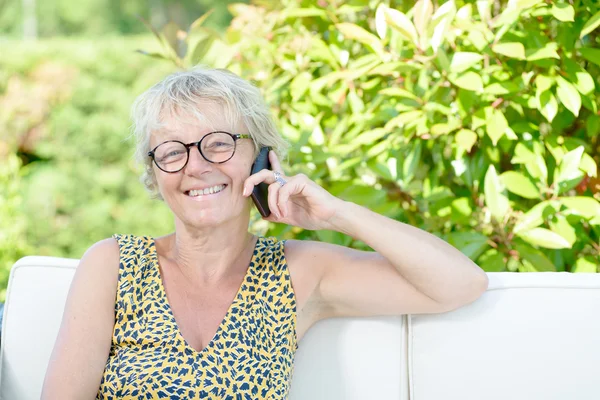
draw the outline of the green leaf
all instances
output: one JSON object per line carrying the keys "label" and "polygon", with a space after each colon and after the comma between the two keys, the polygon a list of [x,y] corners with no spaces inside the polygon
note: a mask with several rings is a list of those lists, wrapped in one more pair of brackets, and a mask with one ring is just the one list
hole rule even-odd
{"label": "green leaf", "polygon": [[590,256],[586,256],[576,260],[573,270],[572,268],[572,273],[594,273],[598,272],[598,267],[599,263]]}
{"label": "green leaf", "polygon": [[483,55],[477,53],[469,52],[457,52],[453,55],[450,67],[450,71],[458,73],[466,70],[470,68],[478,63],[483,59]]}
{"label": "green leaf", "polygon": [[516,164],[525,164],[526,169],[532,177],[540,180],[546,185],[548,175],[547,168],[544,158],[540,150],[534,146],[534,150],[529,149],[524,143],[518,143],[515,149],[514,156],[511,160],[511,163]]}
{"label": "green leaf", "polygon": [[580,196],[574,196],[570,197],[562,197],[558,199],[563,205],[569,209],[568,212],[572,214],[579,215],[587,219],[593,218],[600,215],[600,203],[592,197]]}
{"label": "green leaf", "polygon": [[440,123],[438,124],[434,124],[430,129],[431,134],[435,137],[448,134],[457,128],[454,124]]}
{"label": "green leaf", "polygon": [[564,59],[564,70],[567,75],[568,79],[574,84],[579,92],[584,95],[587,95],[593,92],[595,88],[595,84],[593,79],[591,75],[586,71],[577,63],[569,59]]}
{"label": "green leaf", "polygon": [[413,147],[404,160],[402,167],[402,172],[403,178],[406,183],[410,182],[415,175],[417,169],[421,161],[422,143],[421,141],[416,141]]}
{"label": "green leaf", "polygon": [[515,244],[515,248],[518,252],[522,260],[529,262],[535,271],[544,272],[556,271],[556,267],[542,252],[527,245],[523,244]]}
{"label": "green leaf", "polygon": [[571,247],[576,242],[577,236],[575,230],[569,223],[564,216],[558,215],[555,220],[550,222],[549,224],[552,231],[560,235],[568,241]]}
{"label": "green leaf", "polygon": [[396,179],[394,175],[388,166],[380,162],[379,162],[375,159],[371,159],[367,164],[367,166],[379,176],[386,180],[391,181],[395,181]]}
{"label": "green leaf", "polygon": [[600,49],[592,48],[581,48],[579,49],[581,53],[583,58],[599,66],[600,66]]}
{"label": "green leaf", "polygon": [[418,0],[413,9],[413,18],[415,27],[418,33],[421,38],[421,47],[424,48],[426,44],[424,41],[426,38],[427,32],[427,28],[432,16],[433,12],[433,5],[431,0]]}
{"label": "green leaf", "polygon": [[207,19],[214,11],[214,9],[211,9],[195,20],[190,26],[188,30],[188,34],[192,34],[194,32],[200,27],[202,26]]}
{"label": "green leaf", "polygon": [[555,79],[549,76],[542,74],[538,74],[535,79],[536,91],[536,92],[540,93],[548,90],[552,87],[555,82]]}
{"label": "green leaf", "polygon": [[518,20],[520,14],[519,10],[512,8],[505,8],[502,12],[494,21],[492,25],[494,28],[507,26],[505,27],[508,28],[514,23]]}
{"label": "green leaf", "polygon": [[510,208],[509,201],[505,194],[505,190],[496,172],[494,165],[490,165],[485,176],[484,183],[484,189],[485,203],[494,217],[499,221],[503,221]]}
{"label": "green leaf", "polygon": [[530,199],[539,199],[541,194],[539,190],[527,177],[520,173],[515,171],[507,171],[500,175],[500,179],[509,191],[523,197]]}
{"label": "green leaf", "polygon": [[379,94],[384,95],[397,97],[401,97],[415,100],[419,100],[417,96],[413,93],[409,91],[402,88],[396,87],[388,87],[390,88],[385,88],[379,91]]}
{"label": "green leaf", "polygon": [[535,6],[542,2],[544,0],[515,0],[517,1],[513,3],[513,6],[517,9],[522,10],[520,11],[526,10]]}
{"label": "green leaf", "polygon": [[456,13],[456,6],[454,1],[447,1],[440,6],[435,12],[429,25],[428,33],[432,37],[429,44],[433,50],[434,53],[436,53],[444,40]]}
{"label": "green leaf", "polygon": [[571,246],[567,240],[558,234],[547,229],[543,228],[534,228],[528,231],[522,232],[521,231],[518,235],[524,240],[533,245],[534,245],[546,248],[555,249],[570,248]]}
{"label": "green leaf", "polygon": [[210,50],[217,39],[214,35],[208,35],[197,42],[195,46],[190,59],[191,65],[196,65],[202,62]]}
{"label": "green leaf", "polygon": [[379,38],[361,27],[357,25],[350,23],[342,23],[336,24],[336,27],[346,38],[355,40],[372,48],[376,53],[381,54],[383,53],[383,46]]}
{"label": "green leaf", "polygon": [[386,35],[387,31],[387,23],[385,19],[384,7],[385,9],[386,5],[383,3],[380,3],[377,8],[376,10],[375,19],[375,23],[376,31],[378,35],[381,39],[384,39]]}
{"label": "green leaf", "polygon": [[591,138],[597,135],[600,131],[600,116],[599,116],[595,114],[592,114],[587,118],[586,123],[586,131],[587,137]]}
{"label": "green leaf", "polygon": [[385,128],[389,130],[396,126],[403,127],[409,123],[414,121],[423,115],[423,110],[413,110],[411,111],[403,112],[386,123]]}
{"label": "green leaf", "polygon": [[323,40],[316,36],[311,36],[311,44],[308,50],[308,53],[311,58],[311,61],[317,60],[321,60],[326,62],[335,69],[339,69],[339,63],[338,61],[331,51],[331,49],[327,46]]}
{"label": "green leaf", "polygon": [[139,49],[135,51],[143,55],[163,60],[168,60],[169,58],[170,57],[166,56],[163,54],[155,52],[148,52],[143,50],[139,50]]}
{"label": "green leaf", "polygon": [[166,42],[177,56],[181,57],[179,46],[178,33],[180,30],[179,26],[174,22],[170,21],[162,28],[161,35],[164,38],[165,44]]}
{"label": "green leaf", "polygon": [[470,199],[466,197],[462,197],[453,200],[451,204],[451,219],[453,223],[469,224],[472,216],[473,212]]}
{"label": "green leaf", "polygon": [[485,87],[484,92],[488,94],[497,95],[504,95],[509,93],[518,92],[520,88],[512,82],[506,81],[508,82],[497,82]]}
{"label": "green leaf", "polygon": [[559,99],[564,106],[576,116],[578,116],[581,105],[581,98],[575,86],[560,76],[557,76],[557,81],[558,85],[557,90],[557,94]]}
{"label": "green leaf", "polygon": [[533,61],[542,59],[553,58],[560,59],[560,57],[556,51],[558,47],[557,43],[553,42],[548,42],[544,47],[540,48],[533,49],[529,49],[525,52],[526,54],[526,59],[529,61]]}
{"label": "green leaf", "polygon": [[542,115],[551,123],[558,111],[558,103],[555,97],[549,89],[538,94],[536,97],[538,104],[538,108]]}
{"label": "green leaf", "polygon": [[448,235],[448,242],[458,249],[464,254],[473,260],[477,259],[489,246],[487,237],[477,232],[453,232]]}
{"label": "green leaf", "polygon": [[551,12],[554,17],[560,21],[565,22],[574,21],[574,11],[573,7],[569,4],[557,3],[552,6]]}
{"label": "green leaf", "polygon": [[287,8],[282,11],[282,17],[285,19],[295,18],[314,17],[320,17],[327,20],[327,13],[324,9],[314,8],[295,8],[293,9]]}
{"label": "green leaf", "polygon": [[471,71],[468,71],[458,76],[453,74],[449,75],[449,80],[455,85],[461,88],[472,91],[479,92],[483,91],[483,82],[481,76],[475,72]]}
{"label": "green leaf", "polygon": [[512,58],[521,59],[525,59],[525,49],[522,43],[518,42],[508,42],[506,43],[498,43],[492,46],[492,50],[496,53]]}
{"label": "green leaf", "polygon": [[368,71],[368,75],[377,75],[394,76],[398,73],[407,73],[419,70],[421,67],[418,63],[396,62],[388,62],[380,65]]}
{"label": "green leaf", "polygon": [[365,109],[365,105],[363,101],[356,91],[357,90],[353,88],[349,90],[347,99],[349,103],[353,113],[358,114],[362,113]]}
{"label": "green leaf", "polygon": [[352,146],[359,145],[368,144],[372,144],[378,141],[390,133],[384,128],[376,128],[374,129],[363,132],[353,139],[351,144]]}
{"label": "green leaf", "polygon": [[513,229],[513,233],[516,234],[523,231],[527,231],[542,224],[546,217],[554,215],[557,212],[555,204],[558,202],[548,200],[547,201],[543,201],[537,204],[524,214],[519,216]]}
{"label": "green leaf", "polygon": [[462,148],[468,152],[470,152],[472,147],[476,142],[478,137],[476,133],[471,130],[467,129],[460,129],[456,134],[455,142]]}
{"label": "green leaf", "polygon": [[503,254],[498,252],[496,249],[489,249],[477,259],[477,264],[486,272],[500,272],[505,271],[506,265]]}
{"label": "green leaf", "polygon": [[489,42],[488,41],[485,37],[483,33],[477,30],[470,30],[468,34],[468,39],[477,50],[481,52],[489,46]]}
{"label": "green leaf", "polygon": [[599,26],[600,26],[600,11],[598,11],[588,20],[582,29],[582,30],[579,36],[581,38],[594,30]]}
{"label": "green leaf", "polygon": [[[163,36],[147,21],[142,17],[138,15],[137,17],[146,27],[148,29],[152,32],[160,44],[163,48],[167,48],[168,44],[165,40]],[[137,51],[143,54],[145,53],[141,49]],[[160,57],[166,59],[169,57]],[[157,53],[150,53],[153,54],[159,54]],[[155,56],[150,55],[153,57]]]}
{"label": "green leaf", "polygon": [[290,92],[292,96],[292,101],[296,101],[300,99],[304,95],[308,89],[312,79],[312,75],[308,72],[304,72],[295,76],[290,85]]}
{"label": "green leaf", "polygon": [[587,175],[591,177],[597,177],[598,168],[594,159],[589,154],[583,153],[582,158],[579,168]]}
{"label": "green leaf", "polygon": [[486,114],[486,131],[492,142],[495,147],[500,139],[505,133],[508,127],[508,123],[503,113],[499,109],[495,109],[488,107]]}
{"label": "green leaf", "polygon": [[386,21],[390,27],[399,32],[402,37],[407,40],[410,41],[417,46],[419,46],[417,32],[415,27],[405,14],[397,10],[385,7],[384,12]]}
{"label": "green leaf", "polygon": [[582,175],[579,167],[580,167],[581,160],[584,150],[584,146],[580,146],[575,149],[565,154],[562,159],[558,167],[558,174],[557,179],[559,184],[575,179],[576,179]]}

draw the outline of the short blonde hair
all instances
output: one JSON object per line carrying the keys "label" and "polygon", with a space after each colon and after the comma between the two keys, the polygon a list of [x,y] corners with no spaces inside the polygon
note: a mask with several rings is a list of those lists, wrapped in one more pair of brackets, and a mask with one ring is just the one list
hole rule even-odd
{"label": "short blonde hair", "polygon": [[286,159],[289,143],[280,135],[258,88],[230,71],[203,67],[197,67],[190,70],[173,73],[140,95],[135,101],[132,108],[133,131],[136,141],[135,159],[144,169],[140,180],[153,198],[162,199],[158,189],[151,158],[149,157],[151,132],[165,127],[164,118],[169,117],[170,121],[194,118],[200,122],[206,123],[207,119],[198,107],[201,102],[209,102],[221,105],[225,112],[224,118],[232,127],[243,123],[253,141],[256,156],[262,146],[269,146],[275,151],[281,161]]}

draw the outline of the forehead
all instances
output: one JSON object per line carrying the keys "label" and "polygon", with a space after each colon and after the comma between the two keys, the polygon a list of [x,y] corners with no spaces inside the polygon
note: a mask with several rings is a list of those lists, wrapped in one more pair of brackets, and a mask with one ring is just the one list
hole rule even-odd
{"label": "forehead", "polygon": [[218,131],[223,131],[231,133],[247,133],[242,121],[227,109],[224,105],[214,102],[206,101],[201,101],[193,109],[189,110],[177,109],[161,113],[158,129],[151,130],[150,139],[151,146],[161,143],[167,140],[179,140],[187,143],[199,140],[205,135],[211,132]]}

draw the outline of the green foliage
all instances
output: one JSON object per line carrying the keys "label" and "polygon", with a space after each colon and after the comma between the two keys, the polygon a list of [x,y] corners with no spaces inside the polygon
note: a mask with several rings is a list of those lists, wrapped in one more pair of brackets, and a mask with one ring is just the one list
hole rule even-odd
{"label": "green foliage", "polygon": [[[208,27],[213,15],[185,30],[172,24],[162,27],[157,37],[95,41],[75,40],[5,43],[0,64],[0,246],[0,280],[6,280],[8,266],[25,254],[79,257],[89,245],[116,232],[158,236],[172,231],[172,216],[163,203],[149,200],[138,178],[140,172],[132,160],[133,142],[125,140],[130,130],[129,107],[136,96],[175,68],[174,64],[136,54],[135,49],[146,49],[156,57],[169,59],[182,68],[198,63],[228,68],[255,82],[262,90],[283,133],[293,144],[286,169],[290,174],[305,173],[335,195],[436,234],[460,249],[488,271],[549,271],[596,272],[599,261],[600,214],[598,169],[600,118],[597,113],[599,68],[597,6],[590,0],[570,4],[535,1],[485,2],[444,2],[438,9],[427,2],[353,0],[326,2],[291,0],[229,6],[235,17],[223,35]],[[266,224],[253,214],[252,229],[268,235],[325,240],[364,249],[366,245],[334,231],[310,232],[279,224]]]}
{"label": "green foliage", "polygon": [[[185,51],[167,44],[157,56],[184,67],[199,63],[228,68],[257,83],[272,106],[283,134],[296,144],[290,155],[290,173],[304,172],[338,197],[360,203],[386,215],[416,225],[448,240],[488,271],[523,271],[546,270],[589,271],[600,262],[600,182],[597,175],[600,156],[597,78],[600,64],[598,45],[599,8],[593,1],[571,3],[534,0],[488,1],[447,1],[436,8],[430,0],[414,2],[365,0],[320,2],[291,0],[229,7],[235,17],[225,35],[198,28],[205,36]],[[273,228],[277,234],[311,237],[363,247],[340,235],[305,232],[278,226]]]}
{"label": "green foliage", "polygon": [[[119,232],[146,235],[160,235],[168,233],[173,225],[169,210],[160,202],[150,200],[139,180],[140,171],[132,159],[133,141],[126,140],[130,132],[129,109],[136,95],[164,76],[172,68],[148,63],[147,59],[134,51],[138,43],[149,43],[148,38],[131,40],[114,40],[101,43],[86,41],[59,40],[29,44],[25,47],[6,46],[11,49],[0,62],[1,89],[0,130],[9,134],[0,138],[0,146],[20,155],[26,164],[21,168],[20,181],[11,181],[19,195],[12,207],[13,219],[2,219],[2,235],[17,226],[28,244],[29,254],[80,258],[90,244]],[[12,263],[17,259],[14,253],[6,252],[3,261]],[[3,263],[2,269],[11,266]],[[5,189],[3,181],[0,188]]]}
{"label": "green foliage", "polygon": [[0,289],[0,301],[4,302],[9,274],[10,266],[18,259],[28,254],[28,250],[30,250],[25,239],[25,222],[19,214],[21,203],[23,199],[19,192],[21,185],[21,179],[19,171],[20,161],[13,153],[0,159]]}
{"label": "green foliage", "polygon": [[[171,19],[183,24],[189,24],[191,16],[201,14],[210,9],[214,9],[214,14],[209,23],[212,28],[220,30],[227,26],[231,18],[227,10],[227,6],[232,0],[222,0],[217,2],[209,0],[171,0],[167,1],[157,0],[129,0],[125,1],[109,0],[79,0],[76,5],[70,0],[38,0],[34,2],[37,29],[39,37],[94,35],[138,34],[144,32],[144,27],[138,19],[138,15],[148,19],[159,25],[164,25]],[[14,37],[21,37],[23,28],[24,17],[23,2],[19,1],[0,0],[0,35],[8,35]]]}

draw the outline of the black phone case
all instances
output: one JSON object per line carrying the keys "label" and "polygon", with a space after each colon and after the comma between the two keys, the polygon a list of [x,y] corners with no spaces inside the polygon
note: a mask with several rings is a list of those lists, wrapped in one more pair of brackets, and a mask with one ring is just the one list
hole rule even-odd
{"label": "black phone case", "polygon": [[[271,214],[268,204],[268,184],[262,182],[255,186],[251,195],[253,201],[261,215],[266,218]],[[251,175],[256,173],[264,169],[271,169],[271,167],[268,156],[270,148],[266,147],[262,147],[251,169]]]}

